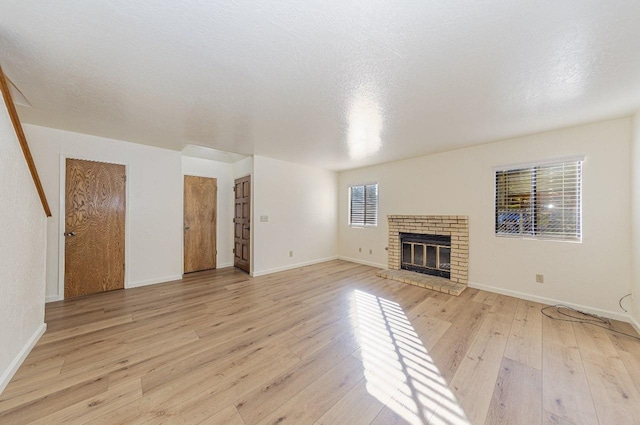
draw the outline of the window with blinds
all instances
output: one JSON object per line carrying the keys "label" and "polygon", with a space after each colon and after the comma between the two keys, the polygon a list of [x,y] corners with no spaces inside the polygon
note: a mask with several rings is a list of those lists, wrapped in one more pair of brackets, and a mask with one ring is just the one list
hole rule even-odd
{"label": "window with blinds", "polygon": [[373,184],[359,185],[350,187],[350,200],[349,223],[350,226],[377,226],[378,206],[378,183]]}
{"label": "window with blinds", "polygon": [[536,237],[575,241],[581,240],[581,197],[582,159],[502,170],[495,172],[495,235]]}

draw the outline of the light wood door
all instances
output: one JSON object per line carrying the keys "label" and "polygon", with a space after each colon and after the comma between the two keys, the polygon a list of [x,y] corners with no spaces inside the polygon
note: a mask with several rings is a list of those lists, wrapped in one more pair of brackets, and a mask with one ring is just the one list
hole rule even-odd
{"label": "light wood door", "polygon": [[248,273],[250,272],[250,222],[251,210],[250,206],[251,190],[251,177],[247,176],[236,180],[234,189],[235,195],[234,237],[234,266]]}
{"label": "light wood door", "polygon": [[125,186],[126,175],[125,166],[121,165],[74,159],[66,159],[65,209],[65,258],[64,297],[69,298],[124,288],[125,246],[125,201],[126,197]]}
{"label": "light wood door", "polygon": [[192,176],[184,176],[184,272],[188,273],[216,268],[216,230],[217,188],[217,179]]}

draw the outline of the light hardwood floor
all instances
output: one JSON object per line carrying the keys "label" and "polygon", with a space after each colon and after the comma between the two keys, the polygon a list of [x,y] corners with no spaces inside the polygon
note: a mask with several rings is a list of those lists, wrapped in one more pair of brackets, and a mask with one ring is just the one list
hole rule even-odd
{"label": "light hardwood floor", "polygon": [[[253,279],[231,268],[190,275],[181,281],[96,295],[46,306],[47,331],[0,398],[0,424],[223,424],[227,425],[294,424],[326,425],[333,424],[601,424],[640,424],[640,342],[596,327],[551,320],[540,315],[540,304],[471,289],[455,297],[376,277],[374,268],[341,261],[334,261]],[[616,322],[616,329],[633,333],[630,325]]]}

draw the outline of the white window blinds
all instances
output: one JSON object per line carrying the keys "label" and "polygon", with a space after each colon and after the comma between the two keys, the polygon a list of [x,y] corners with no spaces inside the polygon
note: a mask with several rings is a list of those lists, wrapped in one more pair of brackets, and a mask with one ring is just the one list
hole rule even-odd
{"label": "white window blinds", "polygon": [[516,235],[552,238],[563,240],[581,240],[581,194],[582,160],[572,160],[561,162],[495,171],[495,234],[500,235]]}
{"label": "white window blinds", "polygon": [[350,186],[350,202],[349,225],[354,226],[377,226],[378,204],[378,183],[354,186]]}

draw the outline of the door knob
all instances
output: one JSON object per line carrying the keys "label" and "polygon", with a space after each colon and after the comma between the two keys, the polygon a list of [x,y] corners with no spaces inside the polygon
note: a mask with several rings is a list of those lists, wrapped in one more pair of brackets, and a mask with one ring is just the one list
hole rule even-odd
{"label": "door knob", "polygon": [[75,236],[75,233],[73,232],[66,232],[65,231],[64,236]]}
{"label": "door knob", "polygon": [[188,230],[191,228],[189,226],[185,226],[184,229],[184,230]]}

